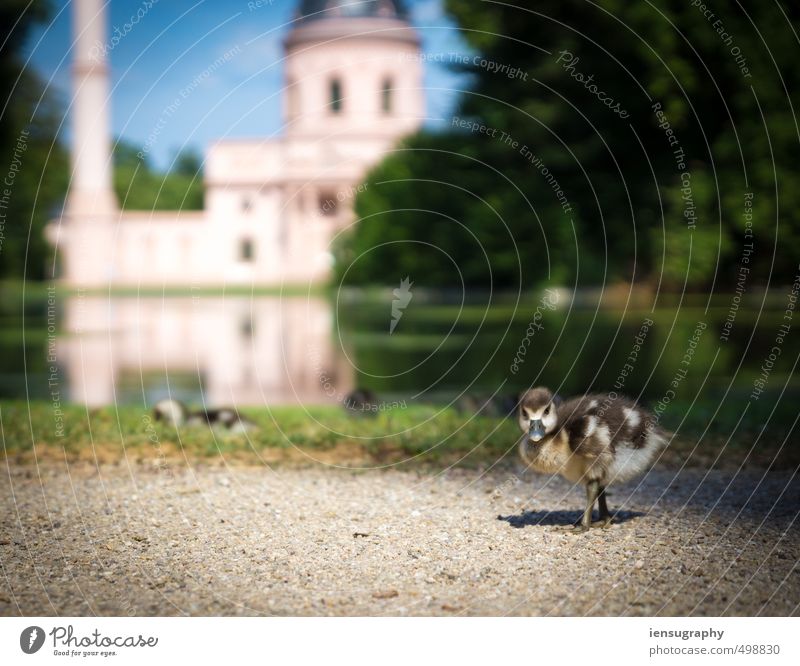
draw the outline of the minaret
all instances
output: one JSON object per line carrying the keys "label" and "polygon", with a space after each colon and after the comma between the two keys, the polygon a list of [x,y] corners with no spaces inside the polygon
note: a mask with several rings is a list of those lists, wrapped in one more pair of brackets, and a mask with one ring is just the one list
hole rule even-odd
{"label": "minaret", "polygon": [[107,43],[106,24],[106,0],[73,0],[73,101],[71,110],[72,126],[72,171],[66,210],[68,216],[83,219],[109,216],[117,210],[117,202],[113,191],[110,125],[110,105],[109,78],[106,60]]}

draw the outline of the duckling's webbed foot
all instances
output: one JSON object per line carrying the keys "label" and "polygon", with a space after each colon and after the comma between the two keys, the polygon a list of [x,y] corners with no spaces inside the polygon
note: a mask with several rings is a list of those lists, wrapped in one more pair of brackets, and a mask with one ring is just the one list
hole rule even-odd
{"label": "duckling's webbed foot", "polygon": [[586,532],[590,529],[584,525],[583,520],[568,530],[568,533],[574,535],[581,534]]}
{"label": "duckling's webbed foot", "polygon": [[553,527],[553,531],[558,532],[562,532],[570,534],[579,534],[588,531],[588,529],[583,523],[582,518],[575,523],[568,525],[561,525]]}
{"label": "duckling's webbed foot", "polygon": [[611,516],[600,519],[591,523],[591,528],[606,528],[610,527],[613,521]]}
{"label": "duckling's webbed foot", "polygon": [[585,526],[582,519],[571,525],[553,527],[554,531],[561,531],[571,533],[576,533],[576,534],[585,532],[590,528],[609,528],[613,522],[611,516],[592,521],[588,527]]}

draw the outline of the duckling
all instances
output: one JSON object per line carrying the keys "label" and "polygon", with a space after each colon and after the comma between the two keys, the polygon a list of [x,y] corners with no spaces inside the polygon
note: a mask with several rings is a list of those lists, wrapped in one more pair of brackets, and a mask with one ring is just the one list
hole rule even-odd
{"label": "duckling", "polygon": [[184,425],[187,420],[189,412],[185,404],[180,401],[172,399],[161,399],[153,406],[153,416],[156,421],[162,421],[169,425],[176,427]]}
{"label": "duckling", "polygon": [[[575,533],[585,532],[591,527],[605,527],[611,524],[612,516],[607,507],[606,489],[610,484],[629,480],[643,473],[667,444],[669,435],[655,424],[654,417],[625,397],[601,394],[586,395],[570,399],[562,403],[547,387],[538,387],[522,393],[518,414],[519,426],[524,434],[519,445],[519,453],[524,462],[535,471],[546,473],[557,473],[573,483],[581,482],[586,485],[587,505],[582,518],[572,529]],[[596,501],[599,508],[599,521],[592,523],[592,513]]]}
{"label": "duckling", "polygon": [[220,426],[232,434],[239,434],[255,430],[255,423],[240,414],[233,408],[226,407],[217,409],[204,409],[194,412],[190,412],[187,406],[179,400],[171,399],[164,399],[157,402],[153,409],[155,420],[162,421],[175,427],[188,426],[194,426],[206,424],[213,427]]}
{"label": "duckling", "polygon": [[343,406],[346,412],[351,415],[366,415],[373,416],[377,414],[379,405],[379,400],[376,394],[369,389],[360,387],[353,390],[346,395],[343,402]]}

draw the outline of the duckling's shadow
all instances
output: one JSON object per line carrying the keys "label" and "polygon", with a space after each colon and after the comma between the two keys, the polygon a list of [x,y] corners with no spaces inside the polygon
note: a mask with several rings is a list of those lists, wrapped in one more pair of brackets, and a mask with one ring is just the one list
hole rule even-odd
{"label": "duckling's shadow", "polygon": [[[519,514],[506,516],[498,515],[497,519],[508,522],[513,528],[523,528],[527,526],[567,526],[574,525],[584,516],[582,511],[555,510],[557,511],[524,511]],[[614,524],[620,524],[645,515],[644,512],[621,510],[612,514]],[[596,510],[593,517],[597,517]]]}

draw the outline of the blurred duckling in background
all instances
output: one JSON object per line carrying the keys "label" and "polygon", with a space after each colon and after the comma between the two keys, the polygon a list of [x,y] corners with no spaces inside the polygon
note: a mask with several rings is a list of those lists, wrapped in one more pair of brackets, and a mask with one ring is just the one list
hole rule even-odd
{"label": "blurred duckling in background", "polygon": [[514,414],[516,410],[520,396],[516,394],[486,395],[480,395],[465,393],[460,396],[455,405],[456,410],[460,415],[474,416],[481,416],[495,418],[503,418],[508,417]]}
{"label": "blurred duckling in background", "polygon": [[256,429],[255,423],[238,413],[236,409],[227,407],[215,409],[203,409],[196,411],[190,411],[186,405],[179,400],[171,399],[162,399],[156,403],[153,409],[154,419],[176,427],[205,425],[222,429],[231,434],[240,434],[250,432]]}
{"label": "blurred duckling in background", "polygon": [[[586,395],[570,399],[563,403],[546,387],[538,387],[522,393],[518,413],[519,425],[524,434],[519,445],[519,452],[524,462],[536,472],[559,474],[573,483],[583,483],[586,487],[587,505],[582,518],[572,529],[578,533],[587,531],[591,527],[606,527],[612,522],[612,516],[607,507],[606,488],[611,484],[630,480],[647,471],[668,442],[669,435],[657,426],[652,415],[625,397],[600,394]],[[599,508],[599,520],[592,523],[592,513],[596,501]]]}
{"label": "blurred duckling in background", "polygon": [[348,414],[361,416],[365,415],[372,416],[377,415],[379,402],[377,395],[369,389],[363,388],[356,388],[346,395],[343,402],[343,407]]}

